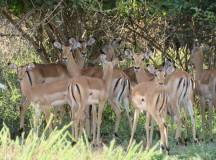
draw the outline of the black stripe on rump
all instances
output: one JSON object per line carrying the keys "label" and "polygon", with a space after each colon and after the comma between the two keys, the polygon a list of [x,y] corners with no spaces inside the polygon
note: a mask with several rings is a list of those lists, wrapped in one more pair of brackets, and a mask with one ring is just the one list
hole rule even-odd
{"label": "black stripe on rump", "polygon": [[124,80],[123,87],[123,88],[119,97],[118,98],[119,102],[124,91],[126,86],[127,80]]}
{"label": "black stripe on rump", "polygon": [[119,78],[116,82],[114,87],[113,92],[114,93],[119,82],[121,78]]}
{"label": "black stripe on rump", "polygon": [[128,81],[129,89],[129,94],[131,91],[131,85],[129,80],[126,81]]}
{"label": "black stripe on rump", "polygon": [[159,111],[160,113],[163,108],[165,102],[166,102],[165,98],[166,100],[166,96],[163,92],[162,94],[162,98],[163,100],[161,105],[159,109]]}
{"label": "black stripe on rump", "polygon": [[177,90],[178,90],[183,79],[182,77],[179,81],[177,88]]}
{"label": "black stripe on rump", "polygon": [[178,98],[180,99],[182,96],[184,89],[185,85],[185,81],[182,77],[181,79],[183,80],[183,87]]}
{"label": "black stripe on rump", "polygon": [[32,87],[32,81],[29,71],[26,71],[30,84]]}
{"label": "black stripe on rump", "polygon": [[183,96],[183,99],[185,97],[188,90],[189,83],[190,83],[188,79],[186,82],[186,88],[185,92]]}

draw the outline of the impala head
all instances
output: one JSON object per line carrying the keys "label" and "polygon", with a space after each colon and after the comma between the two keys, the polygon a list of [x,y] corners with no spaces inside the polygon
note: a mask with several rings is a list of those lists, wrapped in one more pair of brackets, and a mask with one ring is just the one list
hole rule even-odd
{"label": "impala head", "polygon": [[155,68],[154,66],[150,64],[150,65],[147,66],[147,70],[152,74],[155,75],[155,81],[160,84],[164,84],[165,82],[165,78],[166,72],[163,70],[160,71],[156,69]]}
{"label": "impala head", "polygon": [[156,71],[155,75],[156,73],[155,81],[160,84],[164,84],[165,82],[166,73],[163,71]]}
{"label": "impala head", "polygon": [[165,62],[163,68],[162,66],[162,70],[167,74],[170,74],[175,71],[175,67],[173,63],[170,61],[172,60],[170,60],[166,58],[165,57]]}
{"label": "impala head", "polygon": [[152,53],[151,52],[147,52],[143,54],[133,54],[133,53],[130,49],[126,49],[125,51],[125,55],[130,59],[131,59],[133,63],[134,71],[136,72],[140,71],[141,67],[142,69],[143,61],[147,59],[148,60]]}
{"label": "impala head", "polygon": [[25,75],[25,73],[32,70],[35,66],[35,64],[29,64],[21,66],[18,67],[16,64],[8,64],[8,67],[11,69],[15,69],[17,74],[18,79],[21,80],[22,80]]}
{"label": "impala head", "polygon": [[84,58],[87,54],[87,49],[88,47],[93,45],[94,44],[96,40],[92,37],[87,41],[77,41],[76,39],[72,38],[69,39],[70,46],[71,44],[73,49],[74,47],[75,49],[73,50],[77,50]]}
{"label": "impala head", "polygon": [[110,61],[111,61],[116,57],[120,55],[116,55],[116,53],[115,48],[116,50],[119,46],[120,47],[122,39],[121,41],[121,38],[114,38],[110,43],[103,46],[101,50],[101,52],[107,55],[107,59]]}
{"label": "impala head", "polygon": [[62,50],[62,58],[63,62],[67,62],[69,56],[73,54],[75,54],[75,52],[78,52],[81,56],[82,57],[84,58],[86,56],[87,52],[87,47],[93,45],[95,43],[95,39],[94,38],[90,38],[87,42],[83,41],[82,42],[78,41],[74,38],[70,38],[69,41],[69,45],[63,45],[59,42],[54,42],[54,46],[59,49]]}
{"label": "impala head", "polygon": [[116,58],[111,61],[108,61],[110,60],[106,57],[108,56],[104,54],[100,54],[99,58],[100,56],[100,60],[104,67],[104,64],[109,64],[107,63],[112,64],[113,67],[117,65],[119,62],[118,58]]}
{"label": "impala head", "polygon": [[202,47],[194,47],[191,52],[190,61],[191,64],[193,65],[200,64],[200,66],[203,62],[204,58],[203,54],[203,50]]}

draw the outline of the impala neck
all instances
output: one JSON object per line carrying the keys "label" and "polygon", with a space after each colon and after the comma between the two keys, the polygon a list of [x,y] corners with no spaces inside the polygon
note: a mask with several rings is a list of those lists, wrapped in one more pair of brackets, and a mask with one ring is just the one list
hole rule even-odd
{"label": "impala neck", "polygon": [[68,62],[66,63],[67,69],[71,77],[76,76],[80,76],[81,74],[81,67],[76,63],[72,54],[70,52],[68,55]]}
{"label": "impala neck", "polygon": [[76,64],[82,68],[83,68],[85,63],[85,59],[81,54],[80,50],[78,49],[75,50],[73,56],[74,54],[74,57]]}
{"label": "impala neck", "polygon": [[139,71],[135,71],[136,79],[138,83],[140,83],[152,80],[152,78],[148,76],[148,75],[144,69],[142,66],[142,69],[141,67]]}
{"label": "impala neck", "polygon": [[22,79],[20,81],[20,86],[22,94],[27,94],[23,96],[28,96],[28,95],[30,92],[32,86],[34,82],[34,79],[31,79],[31,83],[27,74],[27,73],[26,73]]}
{"label": "impala neck", "polygon": [[107,62],[103,64],[103,79],[105,82],[105,86],[107,91],[109,91],[109,90],[111,87],[112,80],[113,70],[113,66],[112,62]]}
{"label": "impala neck", "polygon": [[197,57],[197,59],[194,64],[195,70],[195,74],[194,72],[195,76],[195,80],[199,80],[203,71],[203,58],[199,59]]}

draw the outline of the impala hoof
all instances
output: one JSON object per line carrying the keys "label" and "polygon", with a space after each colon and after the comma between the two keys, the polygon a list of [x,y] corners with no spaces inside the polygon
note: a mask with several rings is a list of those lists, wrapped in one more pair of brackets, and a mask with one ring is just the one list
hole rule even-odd
{"label": "impala hoof", "polygon": [[164,145],[160,145],[160,147],[163,153],[167,153],[169,155],[170,148]]}
{"label": "impala hoof", "polygon": [[120,138],[118,134],[115,132],[114,134],[114,138]]}
{"label": "impala hoof", "polygon": [[199,142],[198,139],[199,138],[197,138],[193,140],[195,144],[196,143],[197,144]]}
{"label": "impala hoof", "polygon": [[21,127],[18,131],[18,136],[21,136],[24,131],[23,127],[22,129]]}
{"label": "impala hoof", "polygon": [[73,146],[77,144],[77,142],[76,141],[72,141],[71,144]]}
{"label": "impala hoof", "polygon": [[187,146],[188,140],[188,138],[185,138],[184,141],[184,145]]}

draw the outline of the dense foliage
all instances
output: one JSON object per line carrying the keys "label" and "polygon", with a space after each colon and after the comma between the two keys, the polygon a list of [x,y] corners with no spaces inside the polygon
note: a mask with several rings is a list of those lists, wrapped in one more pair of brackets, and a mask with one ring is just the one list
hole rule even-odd
{"label": "dense foliage", "polygon": [[[191,71],[188,63],[189,54],[195,39],[206,46],[205,68],[216,67],[216,57],[215,53],[216,41],[216,2],[213,0],[162,0],[159,2],[156,0],[105,0],[101,1],[97,0],[36,0],[32,1],[24,0],[0,0],[0,18],[1,22],[0,27],[0,82],[7,85],[7,91],[0,90],[0,128],[3,128],[0,134],[0,154],[4,154],[6,148],[13,150],[21,155],[21,157],[32,156],[37,150],[41,151],[41,156],[46,158],[51,155],[47,153],[53,149],[58,151],[63,147],[69,159],[79,151],[75,147],[68,151],[66,151],[69,144],[68,137],[68,133],[61,133],[64,131],[56,131],[47,139],[37,139],[31,131],[24,144],[19,141],[10,141],[8,128],[3,127],[3,122],[8,126],[14,139],[19,126],[19,111],[20,97],[19,83],[15,73],[7,68],[7,63],[12,62],[20,65],[32,62],[55,62],[60,60],[60,54],[53,47],[52,42],[56,40],[66,43],[69,37],[75,37],[78,39],[86,39],[90,36],[96,37],[96,45],[89,50],[88,61],[89,63],[96,58],[100,51],[101,46],[109,41],[114,37],[121,37],[125,43],[123,44],[122,48],[134,48],[136,52],[145,52],[147,49],[155,51],[155,56],[150,63],[160,66],[163,62],[165,57],[169,57],[174,61],[176,66],[185,70]],[[212,149],[216,146],[213,143],[207,146],[201,144],[197,147],[193,145],[188,149],[184,149],[185,156],[178,148],[175,154],[181,154],[180,158],[187,158],[187,154],[193,154],[194,158],[205,158],[214,159],[216,154]],[[99,157],[103,157],[108,154],[106,158],[121,159],[128,157],[135,156],[134,159],[148,157],[145,152],[142,152],[137,148],[127,154],[121,147],[113,148],[113,142],[110,148],[105,148]],[[114,112],[107,106],[104,116],[103,133],[103,137],[107,143],[112,137],[109,132],[113,130],[114,118]],[[125,116],[122,121],[119,133],[121,137],[116,141],[123,146],[128,145],[129,133]],[[77,146],[87,155],[82,155],[92,159],[93,155],[89,151],[88,144],[86,148],[83,141]],[[137,136],[137,140],[142,140],[144,118],[142,118],[138,126]],[[27,131],[30,131],[31,121],[31,113],[30,110],[26,116]],[[58,144],[56,148],[43,146],[46,143],[54,143]],[[197,110],[197,127],[200,128],[200,118]],[[156,151],[152,151],[156,157],[161,157]],[[32,148],[24,148],[32,142]],[[63,153],[57,152],[56,154],[61,157]],[[55,134],[63,138],[55,138]],[[43,152],[44,147],[48,149]],[[201,150],[206,148],[206,152]]]}

